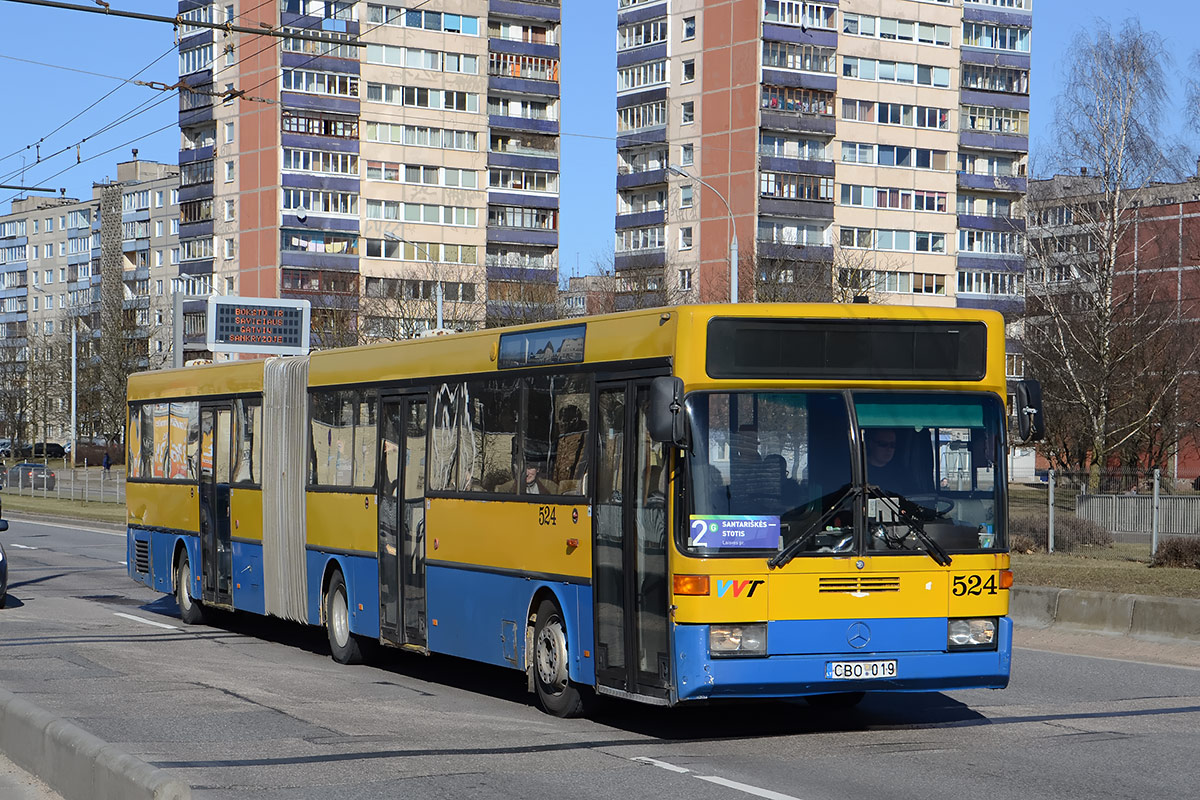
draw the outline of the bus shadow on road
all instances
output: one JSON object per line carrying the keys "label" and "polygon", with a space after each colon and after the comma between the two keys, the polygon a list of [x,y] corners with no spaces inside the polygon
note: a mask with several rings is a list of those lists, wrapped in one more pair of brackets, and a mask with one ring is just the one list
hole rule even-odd
{"label": "bus shadow on road", "polygon": [[801,700],[752,702],[720,701],[670,708],[648,707],[626,702],[607,702],[592,717],[595,721],[619,729],[664,740],[685,741],[756,738],[791,735],[852,732],[898,728],[987,725],[988,719],[967,705],[940,693],[869,694],[858,706],[847,708],[816,707]]}

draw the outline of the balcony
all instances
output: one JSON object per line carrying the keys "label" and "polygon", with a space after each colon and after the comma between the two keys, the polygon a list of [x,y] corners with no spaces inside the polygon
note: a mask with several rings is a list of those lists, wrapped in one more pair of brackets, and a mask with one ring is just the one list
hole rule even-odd
{"label": "balcony", "polygon": [[957,183],[959,189],[973,189],[991,191],[1014,192],[1025,193],[1027,185],[1027,177],[995,175],[986,175],[970,173],[959,171]]}

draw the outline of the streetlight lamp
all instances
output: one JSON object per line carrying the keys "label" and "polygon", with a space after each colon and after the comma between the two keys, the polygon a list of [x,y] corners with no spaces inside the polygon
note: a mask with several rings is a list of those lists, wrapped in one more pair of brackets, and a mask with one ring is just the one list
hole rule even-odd
{"label": "streetlight lamp", "polygon": [[667,171],[676,175],[696,181],[716,194],[726,207],[731,226],[730,259],[730,302],[735,304],[738,300],[738,244],[736,230],[736,224],[729,203],[721,193],[705,181],[688,173],[676,165],[667,165]]}
{"label": "streetlight lamp", "polygon": [[[443,327],[443,292],[442,281],[439,275],[436,279],[436,330],[441,331]],[[427,249],[418,244],[402,238],[390,232],[384,232],[384,237],[391,240],[412,245],[416,250],[424,252],[427,261],[433,262]],[[441,262],[436,262],[440,265]]]}

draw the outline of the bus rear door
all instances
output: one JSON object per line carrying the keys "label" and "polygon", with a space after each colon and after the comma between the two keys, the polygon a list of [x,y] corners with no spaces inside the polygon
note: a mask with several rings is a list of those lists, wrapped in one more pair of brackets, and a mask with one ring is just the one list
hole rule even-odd
{"label": "bus rear door", "polygon": [[646,426],[649,382],[599,383],[597,403],[597,474],[593,539],[594,543],[593,576],[596,631],[596,671],[598,687],[640,697],[667,700],[670,677],[670,649],[667,623],[665,463],[663,446],[650,440]]}

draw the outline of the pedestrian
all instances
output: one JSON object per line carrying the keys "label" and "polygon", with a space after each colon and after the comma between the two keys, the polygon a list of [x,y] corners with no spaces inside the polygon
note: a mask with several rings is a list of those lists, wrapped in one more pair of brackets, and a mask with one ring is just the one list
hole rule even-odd
{"label": "pedestrian", "polygon": [[103,469],[105,473],[110,473],[111,469],[112,461],[111,457],[108,451],[106,450],[102,463]]}

